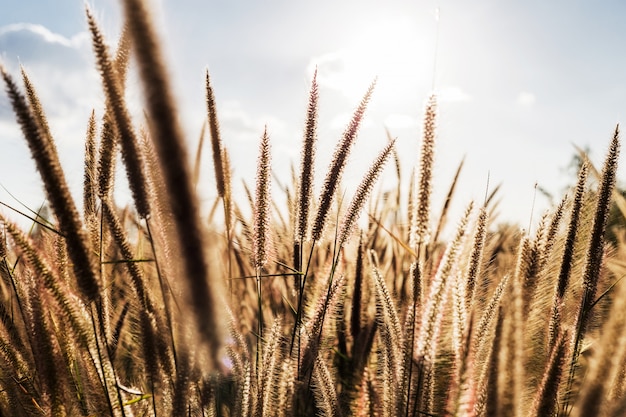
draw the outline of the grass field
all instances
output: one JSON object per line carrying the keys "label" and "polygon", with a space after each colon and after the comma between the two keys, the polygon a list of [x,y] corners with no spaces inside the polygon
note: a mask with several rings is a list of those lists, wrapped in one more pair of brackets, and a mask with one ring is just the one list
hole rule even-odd
{"label": "grass field", "polygon": [[[533,233],[494,221],[497,188],[487,191],[484,201],[467,202],[461,219],[447,219],[462,163],[442,209],[432,208],[432,171],[437,143],[437,95],[428,96],[424,110],[421,149],[409,187],[400,179],[400,158],[390,137],[355,190],[345,190],[340,180],[376,83],[366,90],[336,147],[329,167],[315,164],[319,86],[313,77],[308,103],[302,103],[305,122],[300,163],[291,178],[277,182],[272,175],[272,144],[267,132],[259,132],[258,166],[254,185],[249,178],[245,196],[232,195],[229,144],[220,137],[218,104],[208,72],[206,76],[206,137],[210,142],[218,196],[207,218],[200,210],[196,190],[203,140],[193,158],[180,127],[159,39],[143,0],[125,0],[126,27],[112,52],[90,10],[86,13],[107,108],[86,121],[83,200],[79,205],[71,196],[42,104],[25,70],[18,76],[0,66],[7,95],[44,185],[50,216],[32,212],[33,228],[24,231],[0,211],[0,415],[112,416],[621,416],[626,412],[626,286],[620,281],[626,273],[625,199],[615,188],[620,142],[619,126],[609,136],[605,165],[597,169],[583,158],[576,184],[560,202],[536,222]],[[124,99],[130,58],[135,59],[144,94],[145,120],[132,121]],[[120,153],[134,206],[121,208],[113,199],[115,164]],[[397,186],[385,190],[375,186],[386,165],[397,168]],[[272,187],[288,201],[283,207],[272,199]],[[455,226],[449,240],[440,238],[447,222]],[[316,170],[325,180],[314,185]]]}

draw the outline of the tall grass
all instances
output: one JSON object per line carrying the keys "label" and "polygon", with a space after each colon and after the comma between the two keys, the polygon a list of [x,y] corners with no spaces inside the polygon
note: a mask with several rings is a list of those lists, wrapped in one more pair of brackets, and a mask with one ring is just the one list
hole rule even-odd
{"label": "tall grass", "polygon": [[[389,139],[351,195],[340,181],[375,87],[370,85],[337,144],[317,197],[315,191],[318,101],[323,93],[314,74],[306,110],[300,167],[288,184],[279,184],[290,204],[279,208],[272,194],[271,136],[261,131],[256,181],[245,199],[232,195],[229,144],[219,131],[219,99],[206,72],[206,113],[218,197],[225,214],[203,222],[196,192],[200,156],[191,167],[159,41],[146,4],[140,0],[124,1],[126,23],[114,56],[91,12],[86,12],[106,103],[102,115],[94,111],[86,122],[83,215],[79,214],[65,179],[43,104],[38,98],[36,84],[22,69],[23,88],[0,66],[6,92],[41,177],[52,218],[40,220],[29,234],[0,213],[0,415],[144,416],[350,416],[621,416],[626,408],[626,285],[620,281],[626,272],[626,244],[623,213],[611,232],[614,240],[606,240],[610,209],[625,206],[615,188],[620,136],[615,128],[597,187],[586,178],[595,168],[586,161],[570,194],[540,220],[534,233],[495,223],[493,193],[480,204],[469,202],[449,242],[441,237],[463,162],[451,183],[445,205],[439,214],[431,205],[433,163],[437,145],[437,95],[426,98],[421,151],[412,162],[415,174],[408,189],[402,184],[395,139]],[[133,120],[124,106],[129,54],[136,60],[147,112],[143,124]],[[120,149],[135,207],[121,207],[113,200],[115,162]],[[377,179],[393,156],[399,183],[377,194]],[[367,214],[369,221],[363,228],[357,220]],[[345,190],[348,204],[338,204]]]}

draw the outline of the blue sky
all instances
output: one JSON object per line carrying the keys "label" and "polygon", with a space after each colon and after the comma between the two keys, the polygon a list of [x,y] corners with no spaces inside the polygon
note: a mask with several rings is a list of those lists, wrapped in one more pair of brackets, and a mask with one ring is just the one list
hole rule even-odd
{"label": "blue sky", "polygon": [[[406,177],[419,156],[420,122],[424,103],[433,86],[440,97],[439,134],[436,153],[434,204],[438,210],[460,159],[467,156],[455,206],[456,213],[471,199],[482,200],[489,172],[492,186],[502,182],[500,219],[527,225],[531,214],[535,182],[560,198],[564,185],[573,180],[563,172],[574,152],[573,144],[591,148],[593,160],[600,163],[616,123],[626,119],[626,24],[626,3],[621,1],[434,1],[238,0],[152,0],[176,92],[181,119],[193,148],[205,116],[203,72],[209,67],[217,98],[224,142],[231,152],[237,189],[241,192],[240,178],[253,185],[258,140],[266,123],[273,143],[273,165],[277,175],[288,181],[290,164],[298,164],[307,93],[313,69],[318,66],[321,87],[318,173],[323,172],[347,119],[374,76],[378,76],[377,86],[344,181],[347,188],[353,188],[386,141],[385,125],[395,137]],[[84,132],[92,107],[102,116],[103,100],[84,17],[84,2],[77,0],[0,0],[0,59],[17,77],[20,62],[27,68],[41,96],[72,188],[80,195]],[[4,94],[0,96],[0,184],[32,208],[42,203],[43,195],[40,183]],[[122,26],[118,0],[91,0],[90,4],[112,45]],[[206,153],[201,194],[206,203],[215,197],[210,156]],[[130,78],[129,103],[140,121],[140,93]],[[538,194],[533,218],[538,219],[550,201]],[[5,191],[0,189],[0,201],[15,204]],[[385,179],[394,178],[390,169]]]}

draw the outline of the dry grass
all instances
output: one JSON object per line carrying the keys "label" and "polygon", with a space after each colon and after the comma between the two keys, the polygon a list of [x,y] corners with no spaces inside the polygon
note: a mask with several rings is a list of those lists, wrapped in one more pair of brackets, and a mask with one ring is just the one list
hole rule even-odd
{"label": "dry grass", "polygon": [[[224,210],[223,222],[202,222],[195,191],[200,161],[191,169],[158,40],[144,3],[139,0],[124,1],[127,25],[113,57],[92,14],[87,14],[106,101],[105,112],[86,121],[83,215],[79,215],[68,187],[35,85],[22,70],[25,93],[3,67],[2,74],[9,100],[40,173],[53,218],[39,219],[29,234],[0,214],[0,415],[143,416],[347,416],[352,415],[407,416],[620,416],[626,408],[626,286],[620,282],[626,271],[626,231],[614,229],[615,242],[606,239],[610,207],[626,207],[614,190],[620,139],[616,129],[596,188],[586,179],[593,166],[584,163],[572,194],[541,219],[534,235],[493,222],[493,194],[479,207],[470,201],[449,243],[439,239],[461,170],[461,163],[440,214],[431,209],[432,169],[436,146],[437,97],[432,94],[425,107],[423,145],[412,187],[405,191],[400,180],[400,159],[390,138],[343,209],[334,207],[342,191],[341,176],[375,85],[370,86],[339,141],[318,197],[313,196],[319,89],[314,75],[306,111],[301,164],[291,183],[278,185],[288,194],[289,207],[278,207],[271,194],[271,137],[261,131],[255,192],[247,191],[252,217],[243,216],[245,200],[232,196],[229,145],[220,138],[218,104],[208,73],[206,77],[207,116],[218,195]],[[123,104],[129,53],[136,59],[145,97],[146,125],[135,125]],[[135,208],[119,207],[112,198],[114,163],[120,147]],[[398,184],[387,193],[394,198],[371,197],[376,181],[391,156],[395,160]],[[355,231],[369,200],[369,225]]]}

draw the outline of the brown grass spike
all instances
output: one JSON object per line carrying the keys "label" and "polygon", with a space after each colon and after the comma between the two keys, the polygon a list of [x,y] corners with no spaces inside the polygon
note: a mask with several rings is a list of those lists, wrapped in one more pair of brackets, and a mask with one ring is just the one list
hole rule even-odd
{"label": "brown grass spike", "polygon": [[81,222],[73,199],[70,194],[68,186],[56,152],[51,140],[43,134],[24,97],[11,77],[1,65],[0,68],[12,106],[43,181],[47,197],[54,213],[58,220],[60,229],[64,236],[68,247],[68,252],[73,264],[73,269],[81,292],[84,297],[91,301],[96,299],[100,291],[99,283],[95,273],[94,263],[89,251],[87,237]]}
{"label": "brown grass spike", "polygon": [[184,141],[178,121],[166,70],[163,63],[157,36],[144,1],[140,0],[130,0],[123,2],[126,19],[134,48],[147,102],[147,112],[149,117],[151,133],[162,169],[169,201],[181,251],[184,276],[188,283],[192,308],[196,316],[196,322],[200,335],[211,347],[212,362],[211,367],[217,366],[218,360],[217,354],[221,345],[217,321],[215,285],[217,281],[213,280],[210,286],[198,208],[198,204],[193,192]]}
{"label": "brown grass spike", "polygon": [[137,137],[132,125],[127,109],[120,81],[114,65],[111,60],[107,45],[94,18],[89,9],[85,9],[92,37],[93,46],[96,56],[97,64],[101,75],[105,94],[107,101],[107,108],[113,117],[121,145],[123,161],[126,167],[128,181],[138,213],[141,218],[148,218],[150,214],[150,209],[145,176],[143,169],[143,159],[139,149]]}
{"label": "brown grass spike", "polygon": [[333,157],[325,178],[319,202],[319,207],[313,225],[311,236],[313,240],[317,242],[321,239],[326,220],[342,175],[347,158],[357,137],[357,133],[375,85],[375,80],[370,86],[364,96],[354,114],[334,152]]}

